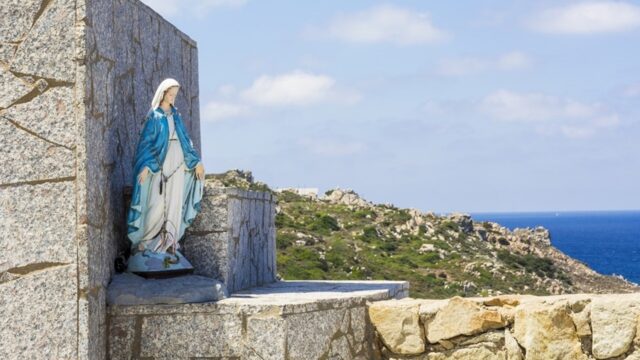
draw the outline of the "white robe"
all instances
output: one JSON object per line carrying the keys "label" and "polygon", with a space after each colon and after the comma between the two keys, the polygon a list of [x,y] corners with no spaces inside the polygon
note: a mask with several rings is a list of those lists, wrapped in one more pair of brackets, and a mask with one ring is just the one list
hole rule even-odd
{"label": "white robe", "polygon": [[[169,144],[166,157],[162,166],[162,173],[168,178],[163,186],[162,195],[159,191],[159,184],[161,180],[160,171],[156,173],[149,172],[151,183],[150,197],[148,201],[149,210],[145,219],[146,228],[141,243],[145,248],[155,252],[164,252],[171,247],[179,249],[178,241],[184,232],[181,219],[184,202],[184,188],[187,168],[184,161],[184,156],[179,139],[175,131],[175,126],[173,115],[167,116],[169,128]],[[168,236],[163,237],[161,230],[164,224]]]}

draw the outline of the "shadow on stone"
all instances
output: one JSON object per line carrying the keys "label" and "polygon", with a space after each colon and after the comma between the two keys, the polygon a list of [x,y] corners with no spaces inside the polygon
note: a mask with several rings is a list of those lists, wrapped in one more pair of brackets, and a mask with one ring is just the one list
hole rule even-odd
{"label": "shadow on stone", "polygon": [[195,303],[217,301],[228,297],[229,295],[225,285],[218,280],[197,275],[188,275],[162,279],[147,279],[131,273],[122,273],[114,276],[109,286],[107,294],[107,304],[112,305],[130,305]]}

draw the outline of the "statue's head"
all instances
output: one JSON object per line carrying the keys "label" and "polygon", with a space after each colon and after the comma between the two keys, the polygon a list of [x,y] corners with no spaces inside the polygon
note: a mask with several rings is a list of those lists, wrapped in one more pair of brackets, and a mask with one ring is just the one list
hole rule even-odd
{"label": "statue's head", "polygon": [[152,112],[163,102],[173,105],[180,85],[175,79],[171,78],[167,78],[161,82],[156,90],[155,94],[151,103],[151,107],[150,112]]}
{"label": "statue's head", "polygon": [[171,86],[171,87],[165,90],[163,97],[160,103],[162,104],[163,102],[169,104],[174,105],[175,99],[179,89],[179,86]]}

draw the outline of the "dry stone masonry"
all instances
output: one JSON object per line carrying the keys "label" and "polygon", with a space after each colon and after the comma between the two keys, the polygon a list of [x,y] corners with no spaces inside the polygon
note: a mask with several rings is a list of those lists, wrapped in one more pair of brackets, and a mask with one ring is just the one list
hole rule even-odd
{"label": "dry stone masonry", "polygon": [[377,348],[383,359],[408,359],[437,360],[441,359],[532,360],[564,359],[569,360],[604,359],[631,360],[640,359],[640,294],[581,294],[548,296],[514,295],[467,298],[457,297],[441,300],[433,300],[408,298],[374,302],[367,308],[375,330],[377,341]]}

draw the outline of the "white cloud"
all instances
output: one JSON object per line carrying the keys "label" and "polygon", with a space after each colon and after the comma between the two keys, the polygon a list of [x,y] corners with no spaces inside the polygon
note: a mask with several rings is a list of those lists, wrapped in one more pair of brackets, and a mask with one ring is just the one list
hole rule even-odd
{"label": "white cloud", "polygon": [[340,14],[334,17],[324,29],[308,29],[307,33],[316,36],[331,36],[346,41],[360,43],[391,43],[403,45],[408,45],[439,42],[450,38],[449,34],[433,25],[428,14],[405,9],[391,5],[380,5],[359,12],[348,14]]}
{"label": "white cloud", "polygon": [[185,0],[181,1],[171,0],[141,0],[147,5],[165,17],[172,17],[184,14],[201,18],[205,17],[209,12],[218,8],[230,8],[244,6],[247,2],[247,0]]}
{"label": "white cloud", "polygon": [[202,114],[202,118],[207,121],[216,121],[229,118],[244,116],[254,113],[255,107],[295,107],[306,106],[323,103],[346,104],[352,104],[360,101],[361,96],[357,91],[337,86],[336,80],[329,76],[307,72],[300,70],[294,70],[290,72],[276,75],[260,75],[247,89],[239,90],[234,85],[222,85],[217,89],[213,99],[207,103]]}
{"label": "white cloud", "polygon": [[487,71],[501,70],[506,71],[522,69],[529,67],[532,63],[531,57],[519,51],[513,51],[504,54],[494,59],[486,59],[473,57],[451,58],[441,60],[436,71],[441,75],[450,76],[459,76]]}
{"label": "white cloud", "polygon": [[587,1],[566,6],[548,9],[537,14],[528,20],[528,26],[537,31],[548,33],[569,34],[585,34],[615,32],[619,32],[631,30],[640,27],[640,7],[629,3],[614,1]]}
{"label": "white cloud", "polygon": [[366,150],[366,144],[356,141],[346,142],[342,142],[329,138],[313,138],[305,137],[298,140],[298,144],[315,154],[326,156],[341,156],[357,154]]}
{"label": "white cloud", "polygon": [[249,109],[242,105],[230,103],[215,101],[209,101],[204,107],[202,111],[202,120],[209,122],[214,122],[222,120],[241,116],[249,114]]}
{"label": "white cloud", "polygon": [[499,90],[483,98],[479,109],[494,118],[500,120],[533,124],[537,132],[550,134],[558,132],[568,137],[583,138],[592,136],[600,129],[613,127],[619,124],[620,120],[617,114],[611,113],[600,103],[584,103],[572,100],[536,93],[518,93],[505,90]]}
{"label": "white cloud", "polygon": [[335,80],[329,76],[323,75],[316,75],[298,70],[288,73],[274,76],[268,75],[263,75],[256,79],[251,86],[241,94],[247,100],[256,104],[263,105],[304,105],[321,101],[326,99],[334,88]]}

